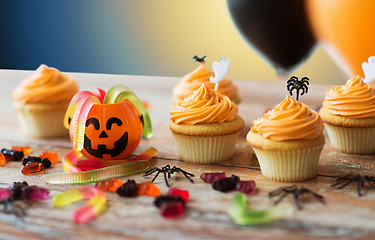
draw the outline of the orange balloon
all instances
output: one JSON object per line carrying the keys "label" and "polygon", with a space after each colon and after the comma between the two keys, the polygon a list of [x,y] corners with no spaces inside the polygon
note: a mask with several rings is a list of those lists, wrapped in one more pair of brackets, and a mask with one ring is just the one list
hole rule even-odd
{"label": "orange balloon", "polygon": [[134,151],[139,144],[141,140],[143,132],[143,126],[142,121],[136,109],[128,99],[121,102],[110,104],[94,104],[88,114],[85,125],[84,146],[81,153],[89,159],[102,160],[108,160],[125,159],[128,155]]}
{"label": "orange balloon", "polygon": [[343,69],[353,76],[359,75],[363,76],[362,66],[362,62],[367,62],[370,56],[375,56],[375,22],[374,20],[375,0],[307,0],[307,6],[308,14],[314,31],[319,41],[332,50],[327,49],[340,64],[345,68]]}

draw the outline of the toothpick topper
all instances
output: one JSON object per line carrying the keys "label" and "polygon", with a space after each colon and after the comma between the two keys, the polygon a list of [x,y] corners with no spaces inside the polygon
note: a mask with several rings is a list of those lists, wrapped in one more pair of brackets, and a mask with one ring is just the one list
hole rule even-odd
{"label": "toothpick topper", "polygon": [[214,90],[216,91],[218,88],[219,84],[225,77],[228,71],[230,63],[230,59],[229,59],[225,61],[225,57],[223,55],[220,59],[220,62],[213,62],[213,67],[215,75],[215,77],[211,76],[209,80],[213,83],[215,83],[215,87]]}
{"label": "toothpick topper", "polygon": [[375,56],[371,56],[370,58],[369,56],[368,62],[369,63],[365,62],[362,63],[362,67],[365,77],[366,78],[362,79],[364,83],[368,83],[367,84],[374,81],[375,79]]}
{"label": "toothpick topper", "polygon": [[292,96],[292,91],[295,90],[296,90],[297,93],[296,98],[297,102],[299,98],[299,91],[302,90],[301,96],[302,95],[308,92],[309,79],[310,78],[304,77],[300,80],[298,80],[298,77],[294,76],[292,76],[287,82],[287,90],[288,90],[290,95]]}

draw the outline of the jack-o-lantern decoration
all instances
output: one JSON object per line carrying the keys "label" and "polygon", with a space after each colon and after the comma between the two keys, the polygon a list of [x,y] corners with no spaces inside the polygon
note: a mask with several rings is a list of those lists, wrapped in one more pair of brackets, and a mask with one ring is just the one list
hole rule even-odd
{"label": "jack-o-lantern decoration", "polygon": [[[107,94],[102,90],[91,93],[86,91],[78,93],[72,100],[65,117],[64,124],[69,128],[71,140],[74,146],[74,151],[81,151],[82,154],[89,159],[98,160],[110,160],[123,159],[133,152],[139,144],[143,134],[146,138],[150,138],[152,134],[152,130],[150,118],[146,109],[143,104],[131,90],[124,86],[120,85],[116,85],[109,90]],[[103,93],[105,94],[104,100]]]}

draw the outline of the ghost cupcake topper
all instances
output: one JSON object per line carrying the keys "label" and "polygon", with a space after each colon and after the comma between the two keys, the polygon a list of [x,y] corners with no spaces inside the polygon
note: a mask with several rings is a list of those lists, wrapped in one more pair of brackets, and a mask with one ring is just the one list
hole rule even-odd
{"label": "ghost cupcake topper", "polygon": [[290,95],[292,96],[293,89],[294,91],[295,89],[297,94],[296,97],[297,102],[299,99],[299,95],[300,91],[302,91],[301,95],[308,92],[309,79],[310,78],[304,77],[300,80],[298,80],[298,77],[294,76],[292,76],[287,82],[287,90],[288,90]]}
{"label": "ghost cupcake topper", "polygon": [[215,75],[215,77],[211,76],[210,78],[210,82],[215,83],[215,87],[214,89],[215,91],[218,90],[219,83],[225,78],[229,68],[230,62],[230,60],[229,59],[225,61],[225,57],[223,55],[220,59],[220,62],[213,62],[213,67]]}
{"label": "ghost cupcake topper", "polygon": [[362,63],[362,67],[365,77],[363,80],[363,82],[368,84],[369,83],[374,81],[375,79],[375,56],[371,56],[370,58],[369,56],[368,62],[364,62]]}

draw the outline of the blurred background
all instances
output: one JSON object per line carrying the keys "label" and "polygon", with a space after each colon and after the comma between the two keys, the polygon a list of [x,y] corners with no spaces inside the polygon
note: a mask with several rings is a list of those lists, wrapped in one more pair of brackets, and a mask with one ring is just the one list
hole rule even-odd
{"label": "blurred background", "polygon": [[[180,77],[193,70],[198,66],[192,59],[193,55],[207,55],[206,61],[210,67],[213,61],[219,61],[221,55],[231,59],[231,65],[228,76],[233,79],[244,80],[277,81],[275,64],[260,50],[250,46],[252,39],[245,40],[245,36],[234,16],[236,8],[244,9],[239,5],[241,1],[229,0],[191,0],[187,1],[165,0],[154,1],[150,0],[136,1],[112,0],[75,0],[53,1],[44,0],[34,1],[0,1],[0,25],[2,35],[0,39],[0,69],[19,69],[34,70],[42,63],[66,72],[82,72],[139,75],[152,75]],[[299,77],[308,76],[311,83],[343,84],[351,75],[347,71],[342,71],[343,63],[336,61],[321,47],[312,44],[311,48],[300,62],[288,70],[286,74],[292,74]],[[270,36],[273,42],[305,41],[298,30],[291,35],[283,36],[276,34]],[[295,15],[279,8],[273,10],[283,13],[282,18]],[[266,3],[266,9],[278,2],[287,1],[260,0]],[[269,13],[270,20],[275,13]],[[273,31],[269,25],[266,31]],[[251,23],[257,23],[252,18]]]}

